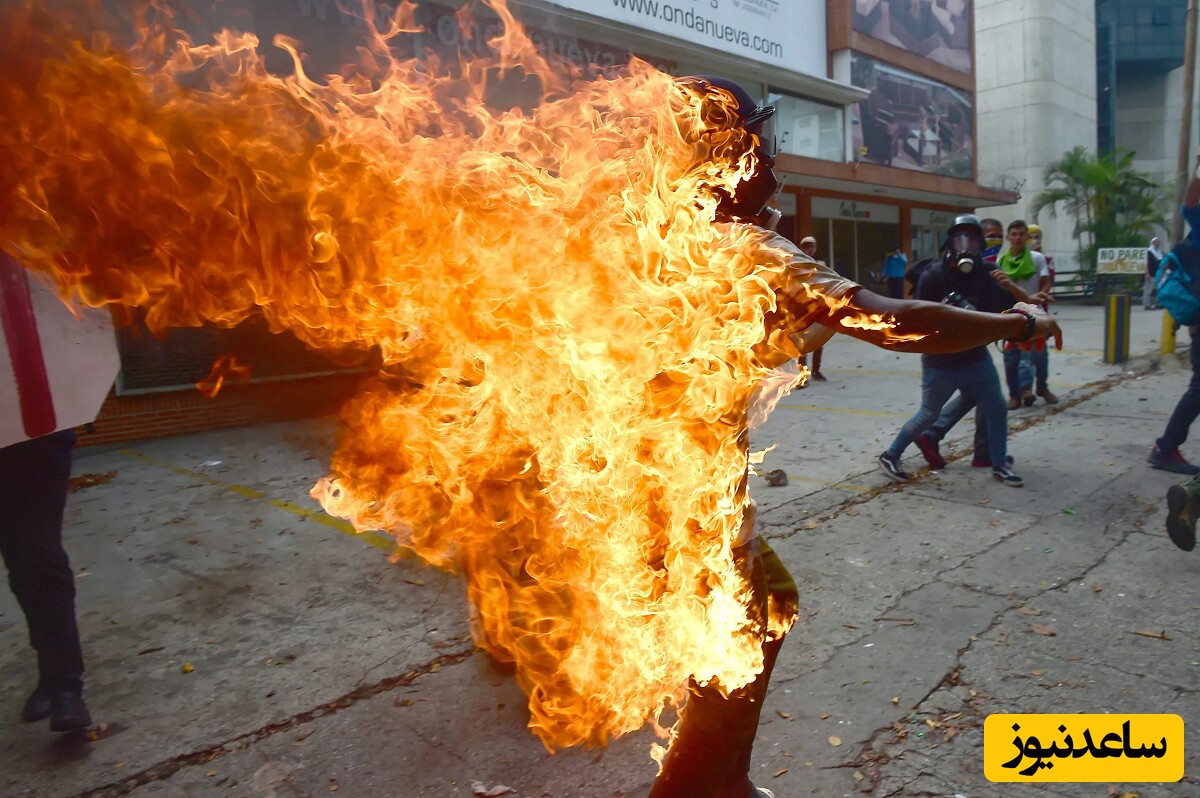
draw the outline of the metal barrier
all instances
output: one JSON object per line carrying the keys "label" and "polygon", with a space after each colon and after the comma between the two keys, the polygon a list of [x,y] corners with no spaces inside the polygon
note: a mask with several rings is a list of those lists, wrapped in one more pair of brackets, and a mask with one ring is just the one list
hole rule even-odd
{"label": "metal barrier", "polygon": [[1104,363],[1125,363],[1129,358],[1131,309],[1132,303],[1130,294],[1113,294],[1108,296],[1105,305],[1105,326]]}

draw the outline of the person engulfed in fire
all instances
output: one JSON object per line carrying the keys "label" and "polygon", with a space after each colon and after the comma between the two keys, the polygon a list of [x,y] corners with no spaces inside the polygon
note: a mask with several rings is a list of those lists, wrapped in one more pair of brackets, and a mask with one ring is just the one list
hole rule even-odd
{"label": "person engulfed in fire", "polygon": [[[936,303],[882,297],[844,278],[808,256],[782,236],[761,229],[764,248],[787,252],[788,263],[775,288],[777,307],[767,317],[767,330],[755,353],[765,367],[779,366],[800,354],[794,342],[802,337],[806,351],[840,331],[886,349],[916,353],[941,354],[961,351],[1002,339],[1024,341],[1060,334],[1056,322],[1037,306],[1021,303],[1008,314],[989,314]],[[734,551],[752,593],[749,622],[761,641],[764,667],[754,680],[740,689],[724,692],[718,684],[693,684],[674,737],[649,798],[773,798],[772,792],[754,785],[749,776],[751,752],[770,676],[784,638],[798,616],[798,589],[779,558],[755,532],[754,504],[748,500]],[[745,151],[705,156],[727,158],[732,169],[749,153],[757,165],[732,193],[715,188],[719,199],[717,221],[732,237],[759,223],[765,207],[779,188],[774,173],[775,140],[772,128],[773,106],[759,106],[744,88],[726,79],[699,76],[681,79],[680,86],[733,113],[712,113],[715,125],[742,129]],[[743,416],[744,440],[748,449],[748,419]]]}

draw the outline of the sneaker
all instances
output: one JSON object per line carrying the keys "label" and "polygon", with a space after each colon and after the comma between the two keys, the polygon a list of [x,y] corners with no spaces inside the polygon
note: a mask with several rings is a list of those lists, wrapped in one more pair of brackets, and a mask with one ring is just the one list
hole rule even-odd
{"label": "sneaker", "polygon": [[1031,389],[1027,388],[1022,391],[1021,400],[1025,407],[1031,407],[1036,403],[1036,399]]}
{"label": "sneaker", "polygon": [[890,456],[885,452],[879,456],[879,462],[886,475],[894,482],[908,482],[913,480],[913,476],[902,469],[900,458],[894,458]]}
{"label": "sneaker", "polygon": [[747,798],[775,798],[775,794],[769,789],[758,787],[753,787],[749,797]]}
{"label": "sneaker", "polygon": [[[972,467],[981,468],[989,468],[993,466],[990,458],[974,458],[971,463]],[[1015,460],[1013,456],[1009,455],[1006,458],[1006,462],[1009,467],[1015,464]]]}
{"label": "sneaker", "polygon": [[940,455],[938,442],[931,439],[928,435],[923,433],[915,441],[922,454],[931,468],[935,470],[941,470],[946,468],[947,463],[945,459]]}
{"label": "sneaker", "polygon": [[827,379],[821,372],[817,371],[818,372],[813,372],[811,376],[813,380],[822,382],[826,382]]}
{"label": "sneaker", "polygon": [[1019,487],[1023,486],[1023,480],[1009,465],[1002,467],[993,467],[992,472],[993,477],[1008,486],[1015,487]]}
{"label": "sneaker", "polygon": [[1195,528],[1197,519],[1196,502],[1189,491],[1182,484],[1171,485],[1167,492],[1168,512],[1166,520],[1166,525],[1169,536],[1176,546],[1185,551],[1190,551],[1194,549],[1196,540]]}
{"label": "sneaker", "polygon": [[1014,410],[1018,409],[1021,405],[1021,401],[1020,397],[1015,396],[1011,396],[1008,403],[1008,410]]}
{"label": "sneaker", "polygon": [[1200,473],[1200,467],[1189,463],[1178,450],[1168,454],[1163,452],[1155,445],[1146,461],[1157,469],[1184,475],[1195,475]]}
{"label": "sneaker", "polygon": [[1037,395],[1041,397],[1048,405],[1056,405],[1059,401],[1058,397],[1047,388],[1037,390]]}

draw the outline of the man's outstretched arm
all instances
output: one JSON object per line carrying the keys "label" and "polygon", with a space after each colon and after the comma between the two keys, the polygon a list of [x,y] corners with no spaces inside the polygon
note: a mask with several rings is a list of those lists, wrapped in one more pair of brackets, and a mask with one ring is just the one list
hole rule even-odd
{"label": "man's outstretched arm", "polygon": [[[931,354],[946,354],[988,344],[1001,339],[1021,337],[1027,321],[1020,313],[1003,314],[964,310],[944,304],[915,300],[892,299],[860,288],[846,298],[844,306],[832,309],[823,323],[836,330],[872,344],[897,351]],[[1053,318],[1036,306],[1023,304],[1018,307],[1035,315],[1034,339],[1053,335],[1061,347],[1061,332]]]}

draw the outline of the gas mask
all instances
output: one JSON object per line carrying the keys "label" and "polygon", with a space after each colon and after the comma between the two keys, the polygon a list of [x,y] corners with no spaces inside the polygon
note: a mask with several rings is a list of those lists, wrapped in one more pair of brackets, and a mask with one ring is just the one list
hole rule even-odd
{"label": "gas mask", "polygon": [[952,228],[947,238],[943,264],[948,272],[966,276],[975,272],[982,273],[983,260],[982,253],[984,243],[981,230],[977,227],[965,225]]}

